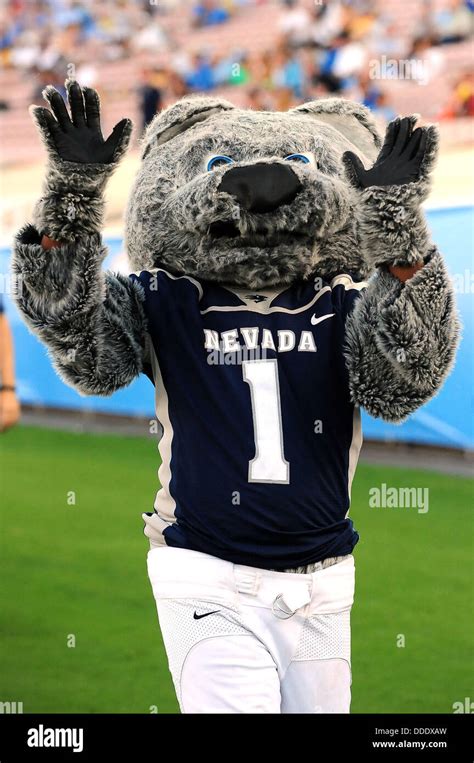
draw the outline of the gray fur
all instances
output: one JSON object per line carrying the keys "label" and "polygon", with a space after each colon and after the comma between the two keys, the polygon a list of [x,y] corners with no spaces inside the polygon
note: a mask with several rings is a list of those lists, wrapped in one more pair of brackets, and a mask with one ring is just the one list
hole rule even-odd
{"label": "gray fur", "polygon": [[452,365],[459,340],[460,326],[456,311],[453,292],[443,260],[434,247],[426,265],[404,284],[384,269],[377,271],[363,295],[348,318],[346,326],[346,362],[349,373],[350,390],[353,401],[364,408],[373,416],[396,422],[401,421],[438,392]]}
{"label": "gray fur", "polygon": [[[141,165],[130,196],[126,217],[126,243],[133,270],[140,271],[162,266],[173,273],[254,289],[286,285],[314,274],[327,278],[348,271],[363,278],[371,275],[378,264],[428,262],[405,286],[382,267],[377,271],[347,322],[347,351],[350,390],[355,403],[388,420],[402,420],[438,390],[452,363],[459,333],[453,295],[442,260],[430,242],[420,204],[426,196],[437,144],[436,130],[430,128],[427,153],[420,181],[404,186],[358,190],[353,187],[342,158],[346,150],[356,151],[367,166],[372,164],[382,143],[370,114],[364,107],[334,98],[310,103],[286,113],[255,112],[236,108],[219,98],[186,97],[154,119],[144,137]],[[122,277],[100,272],[104,251],[100,238],[105,184],[129,139],[112,165],[76,165],[59,160],[39,114],[34,112],[50,156],[44,192],[35,212],[36,228],[22,230],[15,241],[14,266],[24,285],[17,302],[29,325],[48,346],[61,377],[84,393],[107,394],[126,385],[141,372],[145,359],[146,326],[140,289]],[[242,166],[264,160],[283,163],[285,156],[296,152],[313,153],[317,164],[292,166],[303,186],[293,201],[270,214],[254,214],[240,208],[235,198],[217,189],[227,167],[206,172],[206,159],[213,154],[227,154]],[[215,221],[235,221],[240,237],[212,239],[208,228]],[[37,229],[65,242],[62,247],[43,252]]]}
{"label": "gray fur", "polygon": [[100,231],[103,225],[105,202],[103,192],[107,180],[113,170],[113,165],[83,165],[59,160],[58,162],[50,165],[42,195],[34,208],[33,219],[36,228],[54,240],[70,242]]}
{"label": "gray fur", "polygon": [[198,121],[203,121],[216,112],[235,109],[234,105],[224,99],[197,95],[193,95],[182,99],[161,112],[158,118],[155,118],[147,128],[142,142],[143,148],[142,156],[148,147],[155,143],[162,144],[176,135],[183,132]]}
{"label": "gray fur", "polygon": [[[438,128],[433,125],[426,128],[427,144],[419,180],[405,185],[368,188],[358,194],[358,202],[353,210],[365,261],[373,267],[388,263],[399,265],[412,265],[423,260],[432,246],[421,204],[428,197],[431,184],[431,175],[437,156],[439,140]],[[416,122],[416,117],[412,117],[412,121]]]}
{"label": "gray fur", "polygon": [[328,124],[343,135],[356,147],[359,152],[374,162],[381,147],[381,140],[375,123],[370,112],[363,105],[340,98],[329,98],[305,103],[291,110],[290,113],[303,113],[311,115],[318,122]]}
{"label": "gray fur", "polygon": [[[149,269],[157,263],[173,272],[253,288],[261,288],[275,284],[288,284],[317,270],[322,275],[331,276],[337,272],[327,252],[332,238],[336,237],[342,250],[350,251],[353,271],[368,274],[367,264],[354,244],[356,235],[352,219],[357,196],[347,180],[342,159],[344,151],[357,149],[362,142],[373,157],[376,151],[375,127],[368,111],[361,106],[346,107],[349,124],[344,134],[324,120],[328,117],[340,118],[341,102],[337,99],[320,102],[318,110],[311,111],[312,103],[287,113],[256,112],[231,108],[229,102],[190,96],[156,118],[146,133],[143,152],[144,159],[131,194],[126,217],[127,249],[135,270]],[[222,153],[228,155],[241,165],[256,163],[263,159],[283,163],[285,156],[297,152],[313,152],[319,165],[292,165],[304,187],[294,201],[269,214],[253,214],[240,208],[234,198],[217,190],[226,167],[207,173],[206,160],[211,154]],[[209,116],[160,145],[159,138],[176,120],[176,110],[184,124],[199,110]],[[209,226],[215,221],[235,221],[242,235],[237,239],[213,239],[209,234]],[[156,226],[149,225],[152,218],[158,222]]]}
{"label": "gray fur", "polygon": [[[121,143],[115,153],[113,164],[81,164],[62,160],[58,155],[41,108],[30,106],[30,113],[37,127],[48,157],[48,163],[43,186],[43,193],[36,205],[33,215],[33,220],[36,227],[54,240],[73,241],[84,235],[88,235],[98,232],[102,229],[105,204],[104,199],[104,192],[107,181],[115,170],[128,147],[132,130],[132,124],[129,120],[124,131]],[[55,89],[49,85],[42,93],[48,104]],[[74,80],[66,80],[66,87],[68,91]]]}
{"label": "gray fur", "polygon": [[118,389],[126,386],[143,371],[146,331],[146,323],[143,306],[144,293],[128,277],[103,272],[101,263],[107,254],[98,234],[90,236],[85,235],[79,240],[48,251],[42,248],[37,231],[28,225],[17,235],[13,268],[20,287],[16,296],[17,304],[27,324],[48,347],[54,366],[63,380],[83,394],[109,395]]}

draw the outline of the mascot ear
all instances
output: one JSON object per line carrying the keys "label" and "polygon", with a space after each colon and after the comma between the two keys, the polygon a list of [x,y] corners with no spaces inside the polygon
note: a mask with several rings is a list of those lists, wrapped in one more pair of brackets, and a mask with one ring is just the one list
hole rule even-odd
{"label": "mascot ear", "polygon": [[370,111],[363,105],[340,98],[328,98],[305,103],[293,109],[288,113],[307,113],[319,122],[331,126],[351,142],[358,152],[363,154],[369,159],[375,161],[381,146],[381,138],[374,119]]}
{"label": "mascot ear", "polygon": [[203,121],[217,113],[234,109],[234,105],[226,100],[214,97],[196,96],[186,96],[157,115],[146,130],[142,144],[142,159],[154,145],[161,145],[187,130],[195,124]]}

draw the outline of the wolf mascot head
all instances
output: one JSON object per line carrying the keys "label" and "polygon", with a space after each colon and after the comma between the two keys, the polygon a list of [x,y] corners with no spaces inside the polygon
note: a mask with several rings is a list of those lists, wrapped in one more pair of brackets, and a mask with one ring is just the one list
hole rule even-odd
{"label": "wolf mascot head", "polygon": [[318,275],[329,277],[343,270],[365,276],[369,269],[361,255],[354,213],[355,200],[353,188],[346,175],[342,158],[345,151],[354,151],[367,166],[373,163],[380,148],[380,139],[370,112],[361,105],[335,98],[309,102],[287,112],[257,112],[236,108],[226,100],[197,96],[183,99],[157,116],[149,127],[143,141],[141,165],[131,194],[126,217],[127,248],[133,269],[138,271],[160,266],[175,274],[185,274],[211,281],[253,288],[286,285],[317,271]]}

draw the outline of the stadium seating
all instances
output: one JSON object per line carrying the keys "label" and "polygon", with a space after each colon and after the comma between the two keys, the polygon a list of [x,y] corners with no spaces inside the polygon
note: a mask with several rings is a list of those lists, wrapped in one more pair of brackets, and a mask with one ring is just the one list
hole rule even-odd
{"label": "stadium seating", "polygon": [[[244,50],[250,53],[272,49],[279,40],[278,20],[282,5],[272,1],[243,6],[230,21],[217,27],[191,28],[189,4],[179,3],[167,14],[159,16],[160,26],[177,47],[191,52],[205,50],[217,55]],[[4,164],[37,161],[39,157],[37,137],[26,110],[32,99],[33,84],[30,76],[15,68],[4,68],[0,76],[0,81],[8,109],[0,113],[0,136],[2,143],[2,160]],[[469,69],[472,58],[471,42],[442,45],[443,65],[442,75],[426,85],[406,80],[385,80],[382,87],[389,95],[396,111],[401,113],[417,112],[429,120],[437,116],[441,104],[445,103],[455,78]],[[138,120],[136,89],[139,74],[144,58],[133,56],[113,62],[101,62],[98,74],[98,86],[104,103],[105,131],[109,130],[117,120],[126,115]],[[408,43],[419,23],[421,5],[407,0],[379,0],[376,4],[380,12],[393,18],[397,34]],[[245,103],[245,90],[239,86],[219,88],[220,93],[240,104]],[[166,65],[170,54],[162,51],[152,57],[153,64]],[[435,7],[444,7],[444,0],[436,0]],[[466,131],[461,130],[461,140],[465,139]]]}

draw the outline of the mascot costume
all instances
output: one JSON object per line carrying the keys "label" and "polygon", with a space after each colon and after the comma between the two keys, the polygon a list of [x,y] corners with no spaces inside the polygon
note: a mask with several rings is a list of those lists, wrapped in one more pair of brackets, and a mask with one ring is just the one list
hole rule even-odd
{"label": "mascot costume", "polygon": [[124,118],[104,141],[97,93],[70,80],[67,84],[69,109],[54,87],[44,92],[51,109],[32,107],[49,159],[43,193],[33,219],[16,237],[13,264],[21,286],[16,301],[28,325],[48,347],[57,373],[83,395],[109,395],[146,373],[155,386],[157,419],[161,422],[159,489],[153,509],[142,514],[149,543],[148,571],[174,684],[182,712],[345,713],[351,704],[350,615],[354,592],[354,547],[359,537],[348,514],[352,481],[361,445],[360,408],[387,421],[402,421],[438,391],[452,364],[459,336],[453,292],[442,257],[430,239],[421,205],[427,194],[438,142],[435,126],[415,127],[416,117],[396,119],[388,127],[383,145],[370,113],[363,106],[337,98],[316,100],[281,114],[240,109],[217,97],[187,96],[155,117],[144,136],[140,166],[126,212],[126,246],[133,274],[128,277],[101,269],[106,251],[101,239],[105,184],[128,147],[132,125]]}

